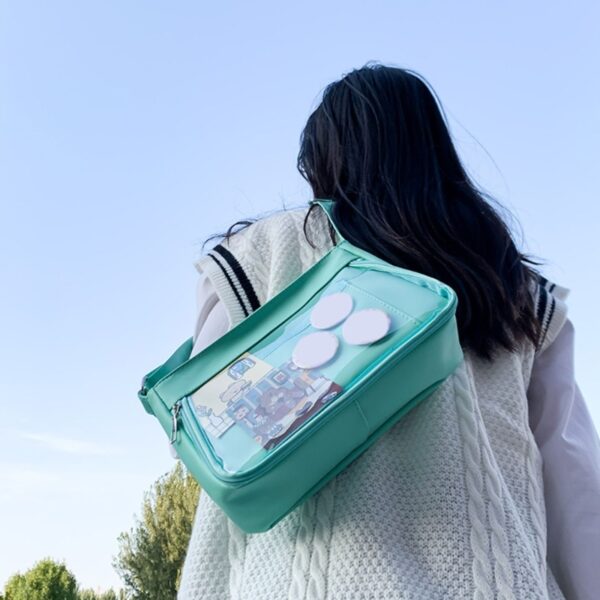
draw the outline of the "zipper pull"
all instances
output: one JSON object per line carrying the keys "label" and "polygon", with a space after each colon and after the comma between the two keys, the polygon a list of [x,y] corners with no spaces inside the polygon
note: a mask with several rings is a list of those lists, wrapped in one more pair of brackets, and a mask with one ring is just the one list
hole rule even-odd
{"label": "zipper pull", "polygon": [[181,407],[182,400],[180,399],[173,405],[172,412],[172,430],[171,434],[170,443],[172,445],[175,443],[177,435],[178,427],[178,418]]}

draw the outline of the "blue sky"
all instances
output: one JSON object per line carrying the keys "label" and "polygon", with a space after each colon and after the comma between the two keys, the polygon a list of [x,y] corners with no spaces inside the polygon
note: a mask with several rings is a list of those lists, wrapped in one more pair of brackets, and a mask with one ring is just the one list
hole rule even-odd
{"label": "blue sky", "polygon": [[1,326],[3,375],[0,386],[0,588],[13,571],[24,570],[46,554],[64,560],[85,586],[120,584],[110,564],[118,533],[131,527],[146,488],[173,465],[164,433],[136,400],[140,377],[193,332],[196,273],[192,264],[205,237],[237,219],[304,203],[311,195],[295,168],[300,131],[326,84],[370,59],[418,70],[433,84],[445,107],[458,148],[474,178],[516,214],[525,235],[524,249],[547,260],[546,276],[571,289],[568,311],[576,329],[576,375],[596,424],[600,426],[600,387],[595,376],[600,328],[596,305],[600,287],[595,272],[600,214],[596,179],[600,160],[599,6],[591,1],[569,5],[507,2],[500,4],[424,2],[223,2],[38,2],[17,0],[0,2],[0,227]]}

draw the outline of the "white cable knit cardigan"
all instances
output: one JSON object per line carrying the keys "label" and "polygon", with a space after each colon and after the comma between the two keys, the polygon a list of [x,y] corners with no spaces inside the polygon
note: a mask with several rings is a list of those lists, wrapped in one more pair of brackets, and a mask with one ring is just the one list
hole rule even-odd
{"label": "white cable knit cardigan", "polygon": [[[430,398],[416,407],[331,482],[266,533],[246,534],[232,522],[205,492],[201,494],[181,581],[178,599],[401,599],[564,599],[546,557],[547,539],[541,456],[528,424],[527,390],[536,351],[530,344],[518,353],[503,352],[491,365],[465,351],[465,362]],[[226,309],[231,327],[286,286],[330,248],[326,220],[320,209],[314,211],[309,232],[318,249],[310,248],[302,230],[305,208],[277,214],[262,220],[218,246],[197,262],[198,269],[209,277]],[[538,312],[546,331],[540,353],[550,345],[566,321],[565,289],[545,280],[539,289]]]}

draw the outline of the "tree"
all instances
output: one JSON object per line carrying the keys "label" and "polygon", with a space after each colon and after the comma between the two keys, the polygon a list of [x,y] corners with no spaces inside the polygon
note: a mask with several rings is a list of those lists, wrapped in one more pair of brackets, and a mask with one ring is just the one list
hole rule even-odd
{"label": "tree", "polygon": [[78,600],[125,600],[125,594],[122,590],[117,594],[113,589],[103,592],[96,592],[91,589],[83,589],[79,591]]}
{"label": "tree", "polygon": [[167,600],[176,598],[181,572],[191,533],[192,525],[200,489],[197,483],[190,474],[186,472],[179,460],[175,467],[156,481],[149,492],[144,494],[141,519],[136,519],[134,527],[128,532],[121,533],[118,538],[119,546],[118,556],[113,560],[113,565],[121,577],[132,600]]}
{"label": "tree", "polygon": [[24,574],[17,573],[10,578],[5,587],[4,596],[5,600],[78,600],[77,587],[77,582],[74,576],[64,565],[49,558],[45,558],[39,561],[28,571]]}
{"label": "tree", "polygon": [[125,600],[125,596],[123,592],[121,592],[118,594],[111,589],[105,592],[98,593],[91,589],[83,589],[79,591],[78,600]]}

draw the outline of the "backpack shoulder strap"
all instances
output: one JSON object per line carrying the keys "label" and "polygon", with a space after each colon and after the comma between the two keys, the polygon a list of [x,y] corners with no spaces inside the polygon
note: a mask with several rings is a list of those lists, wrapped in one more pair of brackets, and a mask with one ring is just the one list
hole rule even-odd
{"label": "backpack shoulder strap", "polygon": [[334,229],[337,236],[340,242],[345,240],[338,228],[335,222],[334,213],[335,201],[328,199],[316,198],[312,200],[311,199],[310,204],[318,204],[324,211],[329,221]]}

